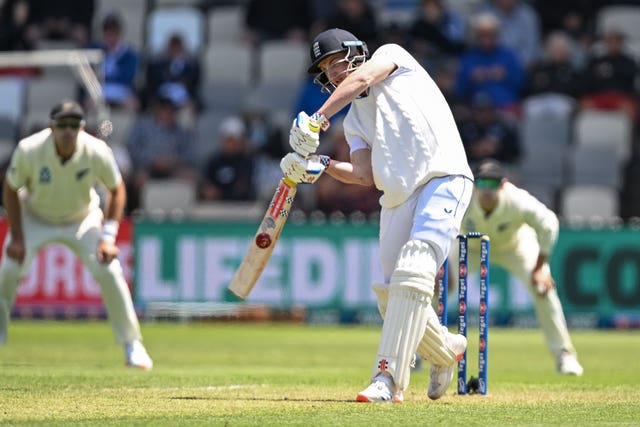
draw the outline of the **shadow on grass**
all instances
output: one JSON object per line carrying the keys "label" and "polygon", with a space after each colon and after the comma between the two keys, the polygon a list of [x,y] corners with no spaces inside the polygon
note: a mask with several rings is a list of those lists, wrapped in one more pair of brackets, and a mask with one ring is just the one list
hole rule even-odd
{"label": "shadow on grass", "polygon": [[[320,403],[336,402],[343,403],[360,403],[351,399],[313,399],[291,398],[286,397],[282,398],[263,398],[259,397],[241,398],[233,396],[233,400],[255,401],[278,402],[284,402],[288,401],[295,402],[307,402],[311,403],[315,402]],[[175,396],[168,399],[173,400],[204,400],[225,401],[230,399],[220,397],[184,396]]]}

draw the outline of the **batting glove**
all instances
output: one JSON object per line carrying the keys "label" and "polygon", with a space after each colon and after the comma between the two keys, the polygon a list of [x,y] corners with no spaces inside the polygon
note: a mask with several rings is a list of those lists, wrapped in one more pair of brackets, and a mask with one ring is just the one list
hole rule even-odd
{"label": "batting glove", "polygon": [[283,173],[287,178],[296,183],[307,183],[311,184],[315,183],[325,170],[327,162],[324,158],[325,156],[312,155],[308,158],[304,158],[297,153],[289,153],[283,157],[280,163],[280,166]]}
{"label": "batting glove", "polygon": [[319,145],[319,135],[321,124],[319,121],[310,117],[304,112],[300,112],[292,124],[289,137],[289,142],[292,149],[301,156],[306,157],[316,152],[317,148]]}

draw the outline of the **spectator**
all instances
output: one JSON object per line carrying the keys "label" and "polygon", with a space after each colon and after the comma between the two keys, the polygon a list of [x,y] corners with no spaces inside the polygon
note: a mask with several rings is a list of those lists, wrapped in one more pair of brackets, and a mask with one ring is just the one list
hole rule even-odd
{"label": "spectator", "polygon": [[338,0],[336,11],[331,15],[327,21],[326,28],[342,28],[355,34],[359,34],[362,40],[368,44],[371,50],[378,43],[378,26],[374,10],[367,0]]}
{"label": "spectator", "polygon": [[572,61],[571,41],[565,33],[559,31],[550,34],[546,40],[544,53],[540,59],[532,64],[529,74],[528,82],[525,92],[527,99],[526,108],[523,109],[523,116],[550,115],[557,117],[564,117],[569,121],[574,110],[579,90],[579,79],[580,73]]}
{"label": "spectator", "polygon": [[306,42],[308,38],[308,32],[313,22],[313,8],[310,0],[249,0],[245,22],[249,41],[256,45],[263,41],[273,39],[287,39]]}
{"label": "spectator", "polygon": [[480,9],[482,13],[491,13],[497,18],[500,25],[500,43],[505,46],[511,48],[518,56],[522,64],[527,68],[533,61],[537,60],[540,53],[540,39],[539,20],[536,11],[524,1],[520,0],[488,0],[482,8]]}
{"label": "spectator", "polygon": [[526,95],[534,95],[550,93],[562,94],[574,97],[578,96],[579,84],[578,86],[579,72],[572,61],[572,54],[570,41],[566,34],[561,32],[554,32],[549,35],[546,40],[544,53],[541,58],[533,63],[529,73],[529,77],[527,86],[525,90]]}
{"label": "spectator", "polygon": [[564,32],[568,37],[571,44],[572,60],[575,66],[581,69],[584,65],[586,56],[593,42],[592,32],[594,13],[594,0],[569,0],[560,2],[535,2],[535,6],[542,23],[543,34],[549,34],[553,32],[560,31]]}
{"label": "spectator", "polygon": [[421,0],[416,17],[409,30],[412,49],[418,55],[424,58],[443,57],[447,59],[458,56],[465,50],[466,44],[465,40],[466,32],[464,19],[456,12],[445,5],[442,0]]}
{"label": "spectator", "polygon": [[250,150],[273,160],[280,160],[286,153],[282,129],[275,124],[270,107],[269,102],[259,95],[255,94],[246,100],[242,113],[242,118],[246,126],[246,130],[245,134],[248,141]]}
{"label": "spectator", "polygon": [[583,87],[582,95],[580,99],[580,108],[587,109],[620,110],[626,112],[635,124],[638,119],[638,104],[635,80],[638,73],[638,67],[634,59],[624,52],[624,35],[618,31],[613,29],[604,34],[604,50],[602,54],[594,53],[588,58],[582,81]]}
{"label": "spectator", "polygon": [[151,113],[142,115],[133,125],[126,144],[131,160],[134,172],[133,177],[130,205],[131,210],[138,207],[140,191],[148,179],[178,178],[194,182],[194,186],[197,179],[197,174],[195,154],[195,140],[193,134],[179,124],[178,119],[179,107],[172,99],[161,94],[151,105]]}
{"label": "spectator", "polygon": [[598,0],[574,0],[548,1],[541,0],[532,2],[539,18],[541,30],[544,34],[559,30],[565,31],[573,38],[579,34],[586,35],[594,24],[595,18],[600,8],[606,1]]}
{"label": "spectator", "polygon": [[199,108],[198,92],[201,72],[199,59],[187,52],[182,36],[174,33],[169,39],[165,50],[159,57],[153,58],[148,62],[146,73],[146,81],[147,103],[162,88],[172,94],[174,98],[181,106],[195,115]]}
{"label": "spectator", "polygon": [[219,200],[234,201],[242,201],[255,200],[256,194],[254,180],[256,165],[256,159],[250,148],[246,135],[246,127],[240,117],[232,116],[225,119],[221,124],[219,129],[220,149],[210,157],[203,171],[203,180],[200,191],[201,199],[209,201]]}
{"label": "spectator", "polygon": [[481,14],[474,17],[473,27],[474,45],[461,57],[459,70],[456,81],[456,95],[462,102],[467,102],[480,92],[488,94],[492,101],[498,108],[508,110],[515,110],[519,102],[524,81],[524,70],[520,61],[513,50],[499,43],[500,29],[497,19],[492,14]]}
{"label": "spectator", "polygon": [[513,164],[519,160],[521,150],[517,128],[514,124],[499,113],[489,96],[480,92],[472,101],[469,119],[459,124],[460,132],[468,159],[471,165],[488,158],[492,158],[505,163]]}
{"label": "spectator", "polygon": [[17,50],[30,50],[35,47],[37,34],[33,30],[33,28],[28,26],[31,13],[29,2],[22,0],[6,0],[0,8],[0,50],[4,51]]}
{"label": "spectator", "polygon": [[36,39],[68,40],[79,46],[84,46],[89,42],[91,34],[91,27],[93,20],[95,5],[95,0],[58,0],[54,1],[48,0],[28,0],[31,9],[30,18],[30,31],[34,32]]}
{"label": "spectator", "polygon": [[105,99],[111,107],[125,109],[131,111],[137,111],[139,103],[135,88],[135,81],[139,64],[139,54],[123,42],[122,37],[123,26],[120,17],[112,13],[105,16],[102,22],[102,40],[90,44],[89,47],[102,49],[105,55],[103,66],[104,83],[103,90]]}

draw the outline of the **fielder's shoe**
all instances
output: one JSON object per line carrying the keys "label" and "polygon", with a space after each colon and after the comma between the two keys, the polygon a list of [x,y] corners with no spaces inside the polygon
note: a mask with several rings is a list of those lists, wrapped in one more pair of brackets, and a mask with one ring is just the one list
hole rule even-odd
{"label": "fielder's shoe", "polygon": [[418,355],[414,353],[413,359],[410,365],[410,368],[411,372],[417,372],[422,371],[423,367],[423,362],[422,358]]}
{"label": "fielder's shoe", "polygon": [[[454,375],[454,368],[456,364],[455,362],[449,366],[440,366],[431,364],[430,371],[430,381],[427,393],[428,397],[433,400],[436,400],[443,396],[447,391]],[[457,334],[452,334],[447,331],[447,344],[455,353],[457,355],[456,360],[460,360],[464,353],[467,347],[467,340],[463,335]]]}
{"label": "fielder's shoe", "polygon": [[584,370],[578,361],[575,355],[567,352],[563,352],[558,361],[558,371],[560,374],[581,376]]}
{"label": "fielder's shoe", "polygon": [[151,370],[153,366],[153,362],[142,343],[136,340],[129,343],[125,344],[124,348],[126,360],[126,366],[138,368],[144,370]]}
{"label": "fielder's shoe", "polygon": [[376,403],[387,402],[401,403],[403,399],[402,391],[395,393],[393,391],[395,387],[393,380],[389,374],[385,373],[379,373],[372,381],[368,387],[357,395],[357,401],[360,402]]}

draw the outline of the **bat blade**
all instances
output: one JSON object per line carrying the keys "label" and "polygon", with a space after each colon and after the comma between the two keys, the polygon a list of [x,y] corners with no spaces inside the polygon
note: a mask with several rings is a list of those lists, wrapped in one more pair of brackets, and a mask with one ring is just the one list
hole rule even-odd
{"label": "bat blade", "polygon": [[246,254],[228,286],[229,290],[241,299],[246,299],[261,275],[269,260],[286,222],[297,190],[295,183],[282,177],[267,210]]}

